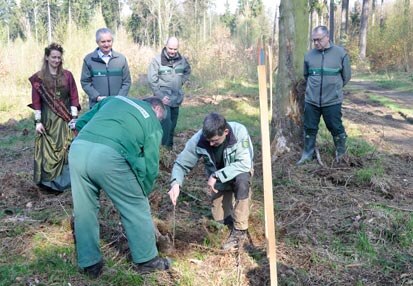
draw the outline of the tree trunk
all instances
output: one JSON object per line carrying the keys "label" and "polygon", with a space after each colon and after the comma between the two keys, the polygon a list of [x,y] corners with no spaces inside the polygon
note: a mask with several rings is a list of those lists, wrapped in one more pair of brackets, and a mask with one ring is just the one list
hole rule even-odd
{"label": "tree trunk", "polygon": [[335,42],[334,38],[335,30],[335,24],[334,26],[335,20],[335,5],[334,0],[330,0],[330,6],[329,25],[330,23],[329,37],[332,42]]}
{"label": "tree trunk", "polygon": [[50,1],[48,0],[47,3],[47,9],[48,25],[48,43],[50,44],[52,42],[52,38],[51,17],[50,5]]}
{"label": "tree trunk", "polygon": [[384,13],[383,4],[384,0],[381,0],[380,11],[380,28],[383,29],[384,27]]}
{"label": "tree trunk", "polygon": [[363,0],[362,11],[360,22],[360,26],[359,45],[359,56],[362,61],[364,61],[366,57],[367,38],[368,22],[369,15],[370,11],[370,0]]}
{"label": "tree trunk", "polygon": [[411,39],[410,34],[411,36],[411,28],[409,24],[410,10],[410,0],[404,0],[404,6],[403,25],[404,33],[403,33],[405,36],[403,40],[404,44],[403,50],[404,58],[404,66],[405,72],[410,72],[410,62],[409,64],[410,59],[410,55],[412,52],[412,48]]}
{"label": "tree trunk", "polygon": [[308,10],[308,0],[281,0],[280,6],[279,43],[279,58],[276,91],[274,97],[275,106],[274,106],[271,126],[272,140],[271,147],[274,160],[293,147],[294,142],[300,142],[302,138],[302,115],[305,85],[303,77],[303,56],[307,49],[309,19]]}
{"label": "tree trunk", "polygon": [[163,47],[163,42],[164,40],[162,28],[162,22],[161,5],[161,0],[158,0],[158,28],[159,34],[158,43],[159,47]]}
{"label": "tree trunk", "polygon": [[346,42],[347,38],[348,30],[348,20],[349,4],[349,0],[343,0],[342,3],[341,18],[340,37],[340,44],[342,44],[342,45]]}

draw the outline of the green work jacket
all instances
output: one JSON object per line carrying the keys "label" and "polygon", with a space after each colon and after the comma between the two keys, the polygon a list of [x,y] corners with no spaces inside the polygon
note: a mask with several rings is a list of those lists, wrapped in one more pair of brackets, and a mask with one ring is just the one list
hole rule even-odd
{"label": "green work jacket", "polygon": [[180,60],[174,62],[172,66],[163,66],[161,63],[161,55],[157,55],[152,61],[149,66],[147,75],[149,84],[155,96],[162,98],[167,95],[170,99],[170,103],[168,105],[172,107],[176,107],[180,106],[183,101],[184,97],[184,93],[182,89],[183,84],[188,80],[191,72],[191,68],[186,58],[182,56]]}
{"label": "green work jacket", "polygon": [[186,144],[185,148],[178,156],[174,164],[171,177],[171,185],[177,183],[182,186],[184,178],[202,157],[208,178],[214,172],[222,184],[233,179],[239,174],[247,172],[252,172],[253,166],[253,148],[249,134],[245,126],[236,122],[228,122],[229,130],[225,143],[226,145],[223,152],[223,157],[224,167],[218,170],[215,163],[209,143],[203,135],[201,130],[194,134]]}
{"label": "green work jacket", "polygon": [[123,55],[112,50],[112,56],[107,65],[99,56],[97,48],[95,51],[89,54],[84,58],[80,82],[83,89],[88,96],[90,109],[96,104],[98,96],[111,96],[118,95],[127,96],[131,85],[131,78],[127,60]]}
{"label": "green work jacket", "polygon": [[138,181],[144,193],[147,195],[151,192],[159,170],[159,151],[162,135],[162,129],[159,121],[150,104],[141,100],[120,96],[109,97],[99,102],[89,111],[79,118],[76,124],[76,129],[80,131],[75,140],[83,140],[103,144],[111,147],[124,157],[130,166]]}
{"label": "green work jacket", "polygon": [[348,53],[341,47],[331,44],[330,47],[322,51],[315,49],[310,50],[305,56],[304,61],[304,76],[307,82],[305,94],[305,102],[320,107],[329,106],[342,103],[343,99],[343,87],[351,79],[351,70]]}

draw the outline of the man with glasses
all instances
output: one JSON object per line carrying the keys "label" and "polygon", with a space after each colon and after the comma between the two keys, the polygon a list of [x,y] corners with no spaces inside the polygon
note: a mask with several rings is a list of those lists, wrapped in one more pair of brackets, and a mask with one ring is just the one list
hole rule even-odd
{"label": "man with glasses", "polygon": [[247,235],[249,211],[250,183],[253,167],[253,149],[250,137],[245,126],[236,122],[227,122],[223,116],[217,113],[210,113],[204,118],[203,126],[186,144],[185,148],[178,156],[173,167],[171,178],[171,187],[169,193],[172,203],[176,204],[184,178],[197,163],[199,159],[203,159],[208,180],[207,184],[212,203],[211,208],[213,219],[232,227],[231,234],[222,247],[223,250],[237,250]]}
{"label": "man with glasses", "polygon": [[351,77],[351,68],[348,54],[343,48],[335,45],[330,41],[328,29],[324,26],[317,26],[312,33],[312,39],[314,44],[314,48],[306,53],[304,60],[304,76],[306,80],[305,104],[304,113],[304,149],[301,158],[296,164],[300,165],[310,161],[314,158],[316,138],[321,115],[322,115],[325,123],[332,136],[336,148],[335,161],[340,162],[346,151],[345,145],[347,136],[342,121],[342,116],[343,86],[347,84]]}

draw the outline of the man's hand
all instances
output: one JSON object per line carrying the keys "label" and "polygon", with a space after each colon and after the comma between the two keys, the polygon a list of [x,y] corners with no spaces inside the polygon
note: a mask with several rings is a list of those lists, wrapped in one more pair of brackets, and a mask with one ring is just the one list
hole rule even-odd
{"label": "man's hand", "polygon": [[177,199],[180,193],[180,185],[177,183],[171,187],[171,188],[168,193],[172,202],[172,203],[175,207],[177,200]]}
{"label": "man's hand", "polygon": [[46,130],[45,129],[42,123],[36,123],[35,129],[37,133],[42,134],[44,134]]}
{"label": "man's hand", "polygon": [[207,182],[208,188],[211,194],[213,193],[211,192],[218,193],[218,190],[215,189],[215,185],[217,180],[217,178],[212,175],[211,175],[208,180],[208,184]]}
{"label": "man's hand", "polygon": [[106,98],[108,96],[98,96],[96,99],[97,103],[98,102]]}

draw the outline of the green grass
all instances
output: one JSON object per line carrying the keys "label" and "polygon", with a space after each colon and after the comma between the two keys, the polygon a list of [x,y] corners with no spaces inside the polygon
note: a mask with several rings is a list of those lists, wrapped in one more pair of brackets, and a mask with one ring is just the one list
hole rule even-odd
{"label": "green grass", "polygon": [[377,73],[371,74],[373,73],[356,74],[352,79],[358,80],[373,81],[383,88],[395,90],[401,92],[409,92],[413,91],[413,77],[411,73],[393,72],[386,73]]}
{"label": "green grass", "polygon": [[218,112],[225,115],[227,121],[236,121],[245,125],[249,131],[251,136],[257,136],[260,134],[259,123],[259,108],[250,104],[252,102],[244,101],[237,101],[227,99],[229,100],[223,100],[217,104],[212,104],[199,106],[181,107],[176,130],[178,133],[187,130],[198,130],[202,128],[202,123],[206,115],[211,112]]}
{"label": "green grass", "polygon": [[368,166],[360,169],[356,171],[355,175],[356,179],[357,182],[361,184],[368,184],[371,182],[373,177],[382,177],[384,173],[384,168],[380,165],[378,164],[374,166]]}
{"label": "green grass", "polygon": [[[371,155],[376,149],[375,147],[364,140],[360,138],[360,134],[358,130],[350,129],[352,128],[347,128],[347,135],[348,135],[346,143],[347,152],[351,155],[357,157],[363,157]],[[322,147],[326,149],[326,151],[330,153],[334,153],[335,148],[331,134],[328,130],[325,124],[324,120],[320,120],[319,131],[318,133],[317,144]]]}
{"label": "green grass", "polygon": [[360,138],[354,137],[349,137],[348,136],[346,145],[348,153],[351,154],[356,157],[364,157],[369,155],[375,151],[376,149],[375,147],[364,140]]}
{"label": "green grass", "polygon": [[[14,150],[18,147],[26,145],[30,142],[34,141],[34,121],[30,118],[24,118],[18,121],[13,121],[15,122],[11,132],[10,132],[0,139],[0,142],[3,148],[10,148]],[[19,151],[15,154],[18,156]],[[12,154],[7,154],[10,155]]]}
{"label": "green grass", "polygon": [[250,82],[240,79],[234,80],[230,80],[222,79],[215,81],[209,81],[205,86],[211,94],[216,94],[227,95],[250,96],[254,96],[258,97],[258,86],[257,82]]}
{"label": "green grass", "polygon": [[362,259],[373,260],[377,257],[377,253],[374,247],[370,241],[368,236],[366,232],[364,231],[359,231],[357,235],[356,245],[355,246],[358,253],[359,253],[360,257],[364,257]]}
{"label": "green grass", "polygon": [[389,97],[372,94],[370,94],[368,98],[375,102],[376,102],[396,112],[400,112],[404,114],[409,116],[413,116],[413,110],[411,109],[405,108],[401,106],[395,102],[390,98]]}

